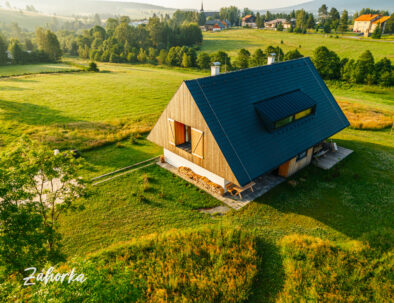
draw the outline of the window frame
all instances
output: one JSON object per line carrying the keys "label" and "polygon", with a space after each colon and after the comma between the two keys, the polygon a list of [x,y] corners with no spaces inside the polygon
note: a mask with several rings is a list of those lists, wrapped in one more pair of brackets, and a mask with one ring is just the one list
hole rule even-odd
{"label": "window frame", "polygon": [[[301,120],[310,116],[314,114],[315,112],[316,105],[313,106],[308,108],[284,118],[276,121],[274,123],[274,129],[276,130],[282,128],[295,122]],[[309,111],[306,115],[297,118],[295,117],[301,113],[306,112]],[[277,125],[280,123],[289,119],[290,119],[290,121],[281,125]]]}

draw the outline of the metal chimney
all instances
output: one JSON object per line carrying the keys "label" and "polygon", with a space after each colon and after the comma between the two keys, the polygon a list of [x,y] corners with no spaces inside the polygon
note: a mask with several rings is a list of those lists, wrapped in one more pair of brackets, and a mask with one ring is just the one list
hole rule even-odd
{"label": "metal chimney", "polygon": [[220,74],[220,67],[221,63],[219,62],[213,62],[211,66],[211,76],[215,76]]}
{"label": "metal chimney", "polygon": [[267,64],[269,65],[275,63],[275,61],[276,53],[271,53],[268,55]]}

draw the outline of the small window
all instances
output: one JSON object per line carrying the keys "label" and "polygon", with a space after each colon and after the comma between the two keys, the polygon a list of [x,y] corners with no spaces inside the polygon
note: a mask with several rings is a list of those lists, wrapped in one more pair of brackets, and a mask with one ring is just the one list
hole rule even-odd
{"label": "small window", "polygon": [[305,117],[311,114],[312,114],[312,108],[309,108],[296,114],[295,115],[295,120],[297,120]]}
{"label": "small window", "polygon": [[284,119],[280,120],[276,122],[275,123],[275,128],[279,128],[291,123],[292,121],[293,123],[293,116],[289,116],[291,117],[288,117]]}
{"label": "small window", "polygon": [[305,151],[297,155],[296,161],[299,161],[303,159],[307,156],[307,151]]}

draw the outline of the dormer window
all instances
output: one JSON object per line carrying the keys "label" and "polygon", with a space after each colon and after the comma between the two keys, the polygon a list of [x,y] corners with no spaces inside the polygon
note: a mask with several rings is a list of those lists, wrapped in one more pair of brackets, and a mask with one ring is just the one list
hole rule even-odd
{"label": "dormer window", "polygon": [[262,101],[255,104],[255,108],[262,122],[267,130],[271,132],[286,126],[296,121],[314,114],[316,106],[316,102],[310,97],[299,90],[289,92]]}

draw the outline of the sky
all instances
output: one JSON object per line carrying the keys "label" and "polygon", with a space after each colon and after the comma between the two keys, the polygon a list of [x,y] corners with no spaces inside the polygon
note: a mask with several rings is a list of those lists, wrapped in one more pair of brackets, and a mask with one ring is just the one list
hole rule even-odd
{"label": "sky", "polygon": [[[267,8],[268,9],[290,6],[310,1],[311,0],[204,0],[204,10],[216,10],[222,7],[227,6],[234,5],[238,7],[247,7],[251,9]],[[158,5],[166,7],[175,8],[201,8],[201,0],[128,0],[108,0],[111,1],[138,2],[151,4]]]}

